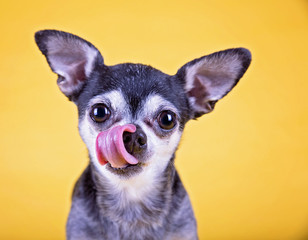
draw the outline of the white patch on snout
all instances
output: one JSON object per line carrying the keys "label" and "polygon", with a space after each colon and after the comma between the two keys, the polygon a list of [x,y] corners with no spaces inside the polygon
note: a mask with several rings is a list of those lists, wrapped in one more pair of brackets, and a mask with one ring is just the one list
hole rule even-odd
{"label": "white patch on snout", "polygon": [[96,96],[90,100],[85,114],[83,118],[79,122],[79,129],[80,135],[87,147],[92,160],[94,164],[99,171],[103,173],[107,171],[106,168],[99,163],[96,154],[96,149],[95,147],[96,143],[96,139],[100,131],[96,131],[95,124],[91,118],[90,115],[91,106],[96,105],[94,104],[102,103],[106,105],[110,108],[111,114],[111,118],[117,118],[119,113],[122,117],[121,121],[114,123],[116,124],[108,125],[105,130],[106,130],[117,125],[124,125],[130,121],[128,113],[128,108],[126,102],[121,92],[116,90],[115,90]]}
{"label": "white patch on snout", "polygon": [[[111,184],[113,191],[121,192],[126,199],[130,201],[139,201],[144,200],[144,197],[156,191],[156,187],[162,179],[161,177],[178,145],[181,136],[181,132],[179,129],[179,123],[177,123],[171,134],[166,137],[162,138],[155,133],[154,129],[144,122],[150,119],[154,127],[158,127],[156,120],[158,109],[163,110],[169,110],[178,115],[176,108],[169,102],[157,95],[150,95],[144,102],[143,108],[137,113],[137,119],[133,120],[129,111],[128,110],[129,108],[121,92],[119,91],[112,91],[95,97],[90,101],[89,108],[86,112],[84,118],[80,120],[79,124],[80,134],[87,146],[94,165],[102,175],[106,177]],[[117,125],[122,125],[130,123],[140,126],[147,136],[147,153],[148,159],[145,160],[145,165],[140,173],[137,174],[128,178],[121,177],[109,171],[106,167],[106,165],[102,166],[98,161],[95,148],[96,138],[99,133],[94,127],[94,124],[89,116],[89,110],[91,105],[98,103],[104,103],[109,101],[111,104],[111,111],[121,115],[121,121],[113,124],[108,127],[113,127]]]}
{"label": "white patch on snout", "polygon": [[[157,117],[157,110],[163,111],[168,110],[174,112],[178,118],[179,116],[178,111],[174,105],[160,96],[152,94],[148,98],[144,105],[141,115],[136,122],[143,130],[146,133],[148,141],[148,148],[150,148],[152,153],[151,157],[148,160],[149,164],[149,168],[152,168],[159,175],[164,171],[172,156],[175,152],[180,140],[182,132],[179,129],[179,122],[177,121],[175,128],[171,130],[171,134],[165,137],[161,137],[156,134],[154,128],[159,128],[156,117]],[[144,119],[152,116],[152,127],[145,123]]]}
{"label": "white patch on snout", "polygon": [[151,153],[149,157],[146,161],[146,165],[141,173],[126,180],[119,178],[115,179],[119,191],[125,191],[130,199],[136,201],[145,201],[145,197],[156,192],[156,186],[158,186],[160,181],[163,181],[162,175],[174,153],[175,152],[181,137],[181,132],[179,129],[179,122],[172,131],[172,134],[168,137],[163,138],[159,137],[149,125],[145,123],[145,119],[152,118],[153,128],[157,123],[155,118],[158,110],[169,110],[174,112],[178,117],[178,112],[174,105],[164,99],[158,95],[153,94],[148,97],[145,102],[141,111],[139,112],[137,121],[135,120],[134,124],[139,125],[145,133],[147,137],[147,151]]}

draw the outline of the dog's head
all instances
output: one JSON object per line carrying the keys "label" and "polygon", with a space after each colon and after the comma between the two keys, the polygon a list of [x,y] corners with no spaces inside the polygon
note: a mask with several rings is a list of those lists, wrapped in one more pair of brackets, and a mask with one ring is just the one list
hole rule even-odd
{"label": "dog's head", "polygon": [[77,105],[79,114],[79,128],[80,134],[88,149],[91,160],[101,173],[110,178],[128,178],[139,174],[143,172],[149,175],[161,174],[172,159],[178,145],[184,126],[188,120],[193,119],[212,111],[216,102],[227,94],[237,83],[249,66],[251,59],[250,51],[242,48],[231,49],[211,54],[192,61],[180,68],[176,74],[172,76],[146,65],[126,63],[113,66],[105,66],[103,58],[98,50],[90,43],[72,34],[52,30],[38,31],[35,36],[38,47],[46,57],[52,71],[58,74],[58,85],[61,91],[72,101]]}

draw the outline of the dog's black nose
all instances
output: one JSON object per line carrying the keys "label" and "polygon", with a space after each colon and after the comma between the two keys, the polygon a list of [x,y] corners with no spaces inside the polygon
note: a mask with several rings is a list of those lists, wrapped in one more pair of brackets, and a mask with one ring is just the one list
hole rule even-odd
{"label": "dog's black nose", "polygon": [[146,149],[147,145],[147,137],[145,133],[143,132],[141,128],[137,127],[136,131],[134,133],[126,132],[123,133],[123,141],[126,149],[128,153],[132,154],[132,155],[140,153]]}

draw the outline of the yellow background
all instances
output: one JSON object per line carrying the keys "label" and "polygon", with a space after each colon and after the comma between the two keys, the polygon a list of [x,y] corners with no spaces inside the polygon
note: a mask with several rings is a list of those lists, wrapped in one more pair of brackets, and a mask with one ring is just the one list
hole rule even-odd
{"label": "yellow background", "polygon": [[308,239],[308,153],[307,135],[308,115],[307,95],[308,85],[307,73],[308,65],[308,1],[302,1],[100,1],[1,1],[0,10],[0,161],[0,239],[64,239],[66,218],[69,211],[72,186],[87,163],[87,151],[78,134],[77,127],[77,112],[75,106],[62,95],[56,84],[56,75],[51,72],[45,60],[34,43],[33,35],[35,31],[48,28],[69,31],[87,39],[100,49],[105,59],[105,63],[110,65],[128,61],[149,64],[169,74],[174,74],[180,66],[193,59],[222,49],[242,46],[250,49],[253,57],[252,65],[239,84],[227,97],[218,103],[214,112],[188,124],[177,155],[176,164],[186,187],[190,194],[198,222],[200,239],[236,240],[271,239]]}

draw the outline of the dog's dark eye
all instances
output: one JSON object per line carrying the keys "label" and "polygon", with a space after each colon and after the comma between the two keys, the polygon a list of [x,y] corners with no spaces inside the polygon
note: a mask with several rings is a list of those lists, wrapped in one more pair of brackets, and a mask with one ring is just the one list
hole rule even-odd
{"label": "dog's dark eye", "polygon": [[163,129],[168,130],[172,129],[176,124],[176,116],[173,112],[166,110],[168,111],[163,111],[159,114],[158,119],[159,126]]}
{"label": "dog's dark eye", "polygon": [[108,108],[103,104],[95,104],[92,108],[92,109],[90,113],[90,118],[91,116],[92,120],[98,123],[101,123],[107,120],[110,116],[110,112]]}

